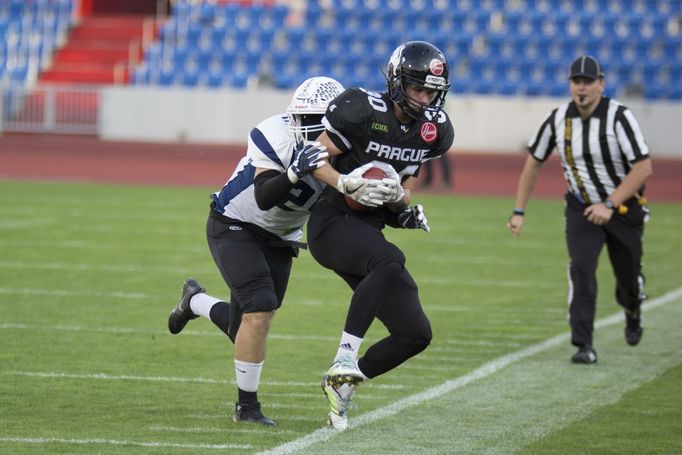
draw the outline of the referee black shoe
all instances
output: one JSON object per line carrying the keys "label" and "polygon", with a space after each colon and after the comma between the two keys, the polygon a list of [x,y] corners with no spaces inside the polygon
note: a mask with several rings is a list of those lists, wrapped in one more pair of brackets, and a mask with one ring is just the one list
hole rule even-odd
{"label": "referee black shoe", "polygon": [[276,426],[275,422],[271,419],[266,417],[262,414],[260,404],[259,402],[251,403],[241,403],[237,402],[235,405],[235,412],[233,420],[237,422],[255,423],[267,426]]}
{"label": "referee black shoe", "polygon": [[625,332],[625,339],[628,345],[632,346],[636,346],[640,342],[643,332],[641,313],[641,310],[637,310],[636,312],[630,313],[626,311],[625,316],[626,324],[624,334]]}
{"label": "referee black shoe", "polygon": [[193,313],[190,307],[190,301],[193,296],[199,293],[205,292],[205,290],[198,281],[192,278],[188,278],[184,283],[182,289],[182,293],[180,301],[174,308],[170,314],[168,320],[168,328],[171,334],[177,334],[181,332],[189,321],[198,317],[198,316]]}
{"label": "referee black shoe", "polygon": [[590,346],[582,346],[571,358],[571,362],[575,364],[593,364],[597,363],[597,355],[595,350]]}

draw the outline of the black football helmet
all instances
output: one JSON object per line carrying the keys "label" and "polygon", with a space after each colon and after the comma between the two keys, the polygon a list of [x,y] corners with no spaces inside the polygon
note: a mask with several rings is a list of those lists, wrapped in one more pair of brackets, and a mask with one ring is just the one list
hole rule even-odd
{"label": "black football helmet", "polygon": [[388,64],[386,77],[388,92],[391,99],[402,108],[405,113],[418,120],[424,120],[424,113],[415,111],[409,104],[405,88],[410,84],[437,90],[439,94],[425,110],[435,114],[443,108],[446,95],[450,87],[448,66],[445,56],[436,46],[424,41],[409,41],[396,48],[391,56]]}

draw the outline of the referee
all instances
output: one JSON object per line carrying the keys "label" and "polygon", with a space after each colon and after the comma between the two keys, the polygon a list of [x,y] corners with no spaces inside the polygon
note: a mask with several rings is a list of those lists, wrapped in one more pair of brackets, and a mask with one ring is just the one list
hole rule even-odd
{"label": "referee", "polygon": [[565,214],[565,230],[569,258],[569,316],[572,333],[571,343],[579,349],[571,358],[572,363],[592,364],[597,362],[597,354],[593,347],[593,329],[597,292],[596,272],[599,254],[605,244],[616,279],[616,300],[625,310],[625,340],[631,347],[638,344],[643,333],[640,306],[646,296],[643,291],[644,278],[641,272],[642,242],[644,223],[648,213],[643,195],[644,183],[653,174],[649,151],[638,123],[631,111],[620,103],[603,95],[605,84],[601,66],[593,56],[581,56],[570,65],[569,80],[571,101],[556,108],[543,121],[529,142],[528,148],[529,154],[518,182],[515,209],[507,224],[508,229],[516,236],[520,235],[524,222],[524,211],[542,165],[555,147],[560,155],[567,187]]}

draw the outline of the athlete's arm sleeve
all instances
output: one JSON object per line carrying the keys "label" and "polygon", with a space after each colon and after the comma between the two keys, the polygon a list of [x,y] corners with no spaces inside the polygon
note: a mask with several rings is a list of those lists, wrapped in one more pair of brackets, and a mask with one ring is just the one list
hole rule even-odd
{"label": "athlete's arm sleeve", "polygon": [[389,226],[393,228],[403,228],[399,223],[398,219],[398,215],[404,210],[408,207],[405,203],[401,205],[396,207],[392,207],[391,209],[385,208],[384,213],[384,223]]}
{"label": "athlete's arm sleeve", "polygon": [[258,174],[254,180],[254,193],[256,202],[260,210],[268,210],[285,201],[293,185],[288,178],[287,174],[272,170],[267,170]]}

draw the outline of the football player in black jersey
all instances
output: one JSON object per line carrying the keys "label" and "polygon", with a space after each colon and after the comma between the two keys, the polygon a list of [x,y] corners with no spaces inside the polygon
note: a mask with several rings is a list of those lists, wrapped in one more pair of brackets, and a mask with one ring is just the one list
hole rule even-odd
{"label": "football player in black jersey", "polygon": [[[346,409],[355,387],[364,380],[386,373],[426,348],[432,337],[430,324],[421,306],[416,284],[405,266],[405,256],[399,248],[385,239],[382,233],[384,226],[430,231],[422,205],[409,206],[420,167],[426,161],[440,157],[451,148],[455,132],[447,115],[442,109],[449,85],[447,60],[439,49],[428,42],[412,41],[401,45],[393,52],[387,67],[387,92],[377,93],[360,88],[348,89],[330,103],[323,120],[326,130],[317,140],[327,147],[331,166],[323,166],[314,172],[315,177],[329,184],[312,210],[307,236],[311,253],[320,264],[336,272],[354,290],[338,350],[331,367],[323,379],[322,386],[330,405],[329,422],[333,428],[344,430],[348,424]],[[368,348],[363,357],[358,358],[361,341],[375,318],[379,319],[389,331],[389,335]],[[368,167],[381,167],[389,176],[372,184],[357,180]],[[366,206],[361,210],[352,209],[345,201],[349,195]]]}

